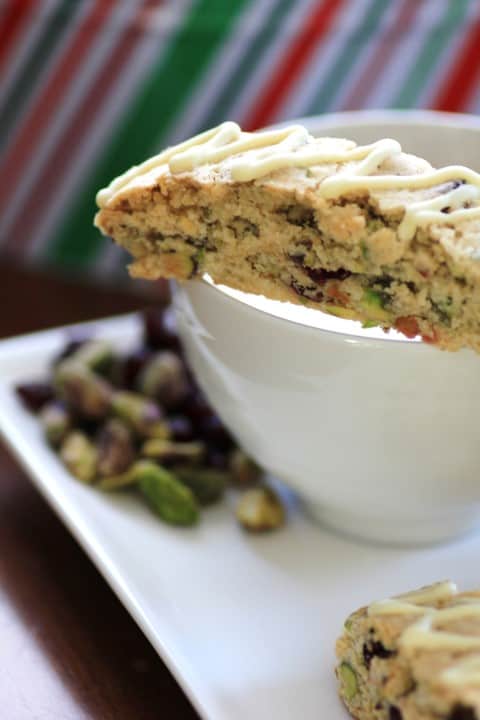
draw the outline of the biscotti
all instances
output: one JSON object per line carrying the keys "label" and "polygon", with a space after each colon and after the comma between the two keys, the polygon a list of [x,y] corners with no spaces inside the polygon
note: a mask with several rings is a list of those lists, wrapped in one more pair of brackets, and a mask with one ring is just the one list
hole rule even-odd
{"label": "biscotti", "polygon": [[96,225],[133,255],[132,276],[146,278],[172,277],[182,280],[210,275],[215,282],[278,300],[299,303],[371,325],[398,329],[408,337],[422,336],[424,340],[450,350],[468,346],[480,351],[480,175],[460,165],[434,170],[425,160],[403,153],[397,141],[385,139],[364,147],[339,138],[313,138],[301,125],[256,133],[243,133],[235,123],[225,123],[128,170],[97,195]]}
{"label": "biscotti", "polygon": [[355,612],[345,622],[344,631],[337,644],[339,692],[350,713],[358,720],[478,720],[480,716],[480,591],[459,593],[453,582],[441,582],[404,595],[374,603]]}

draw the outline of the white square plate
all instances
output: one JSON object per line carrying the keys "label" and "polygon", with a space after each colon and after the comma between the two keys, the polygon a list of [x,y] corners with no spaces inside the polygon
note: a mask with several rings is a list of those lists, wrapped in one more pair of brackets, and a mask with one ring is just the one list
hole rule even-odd
{"label": "white square plate", "polygon": [[[287,492],[289,523],[284,530],[266,537],[251,537],[238,530],[228,502],[204,512],[202,524],[196,529],[173,529],[162,524],[135,498],[118,495],[105,495],[79,483],[70,476],[44,442],[37,420],[21,407],[13,390],[14,383],[46,375],[49,360],[65,341],[65,329],[58,329],[0,342],[0,429],[38,488],[78,540],[169,667],[202,717],[212,720],[318,719],[345,720],[346,714],[337,697],[333,671],[335,639],[347,614],[364,603],[450,576],[464,588],[480,587],[478,564],[480,539],[478,535],[444,547],[401,550],[368,546],[331,535],[310,523]],[[83,327],[125,349],[135,344],[141,331],[137,317],[129,316],[92,323]]]}

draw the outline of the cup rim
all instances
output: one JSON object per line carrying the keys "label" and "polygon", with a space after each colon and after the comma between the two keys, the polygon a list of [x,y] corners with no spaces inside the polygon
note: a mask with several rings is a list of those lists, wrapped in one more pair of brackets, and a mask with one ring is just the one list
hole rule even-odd
{"label": "cup rim", "polygon": [[[363,110],[322,114],[303,117],[276,124],[270,127],[280,127],[296,123],[302,124],[309,129],[313,126],[318,127],[336,124],[342,129],[353,125],[366,127],[376,124],[394,125],[400,122],[410,126],[423,126],[427,124],[437,127],[449,127],[459,129],[471,129],[480,132],[480,117],[467,114],[427,110],[367,109]],[[376,345],[380,343],[386,347],[398,346],[407,347],[415,347],[417,352],[439,352],[434,347],[418,339],[379,337],[367,337],[356,332],[345,332],[323,328],[301,323],[254,306],[223,291],[218,285],[202,277],[200,282],[219,293],[223,298],[239,304],[252,311],[298,327],[302,327],[321,333],[326,333],[342,342],[353,342],[358,345]]]}
{"label": "cup rim", "polygon": [[395,125],[400,122],[409,126],[423,126],[429,124],[436,127],[449,127],[453,129],[469,129],[480,131],[480,116],[464,113],[459,113],[422,109],[367,109],[351,111],[328,113],[297,118],[272,125],[272,127],[282,127],[292,124],[303,124],[307,129],[312,126],[326,126],[337,124],[342,129],[353,125],[366,127],[377,124]]}

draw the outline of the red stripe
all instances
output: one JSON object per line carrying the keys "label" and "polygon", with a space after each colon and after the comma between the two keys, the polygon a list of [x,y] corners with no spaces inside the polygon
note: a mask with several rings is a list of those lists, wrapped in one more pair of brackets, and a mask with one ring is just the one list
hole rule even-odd
{"label": "red stripe", "polygon": [[75,151],[81,149],[81,144],[116,84],[122,81],[123,68],[127,65],[141,38],[145,36],[144,24],[141,20],[145,12],[160,4],[162,0],[144,0],[143,4],[138,8],[135,16],[131,19],[119,38],[112,52],[86,96],[80,100],[80,106],[72,121],[57,142],[51,156],[45,162],[42,175],[35,183],[35,188],[12,228],[8,231],[7,245],[13,253],[19,252],[30,241],[34,239],[34,231],[40,216],[54,199],[56,188],[62,181],[62,176],[65,170],[75,159]]}
{"label": "red stripe", "polygon": [[283,57],[274,74],[265,87],[262,88],[257,97],[252,103],[252,110],[244,119],[242,125],[247,130],[253,130],[262,127],[272,120],[293,85],[299,76],[323,37],[329,29],[335,17],[345,0],[324,0],[324,2],[317,2],[315,7],[305,20],[303,25],[295,36],[289,48]]}
{"label": "red stripe", "polygon": [[342,110],[354,110],[364,106],[373,87],[386,68],[397,47],[402,43],[403,35],[407,33],[415,16],[416,12],[420,9],[418,0],[406,0],[402,5],[396,19],[381,38],[377,47],[355,84],[353,89],[342,104]]}
{"label": "red stripe", "polygon": [[480,18],[477,19],[467,33],[453,65],[431,103],[433,109],[445,111],[460,111],[466,109],[470,100],[480,83]]}
{"label": "red stripe", "polygon": [[34,5],[34,0],[23,0],[20,2],[17,0],[12,0],[1,18],[0,33],[0,67],[3,65],[14,45]]}
{"label": "red stripe", "polygon": [[30,110],[5,156],[4,162],[0,168],[0,208],[5,206],[10,196],[15,190],[18,179],[25,170],[35,149],[42,137],[70,85],[75,81],[75,74],[81,71],[82,65],[95,39],[103,30],[106,19],[115,6],[115,0],[99,0],[92,3],[90,11],[85,17],[61,58],[57,60],[56,69],[48,80],[42,93]]}

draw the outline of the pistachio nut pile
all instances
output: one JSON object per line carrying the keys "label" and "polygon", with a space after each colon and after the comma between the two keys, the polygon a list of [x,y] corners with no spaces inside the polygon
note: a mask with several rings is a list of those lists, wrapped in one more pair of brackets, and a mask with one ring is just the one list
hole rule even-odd
{"label": "pistachio nut pile", "polygon": [[242,490],[236,512],[238,520],[247,531],[256,532],[272,530],[284,524],[285,512],[280,499],[271,488],[264,485],[262,471],[236,443],[209,405],[194,379],[186,363],[171,311],[167,310],[150,309],[143,312],[143,338],[139,348],[127,354],[120,354],[111,343],[98,338],[82,337],[70,338],[61,352],[52,362],[50,376],[43,382],[28,382],[17,386],[17,392],[26,407],[38,416],[48,443],[54,449],[74,477],[103,491],[135,490],[142,496],[156,515],[169,524],[188,527],[199,521],[201,507],[219,501],[228,486]]}

